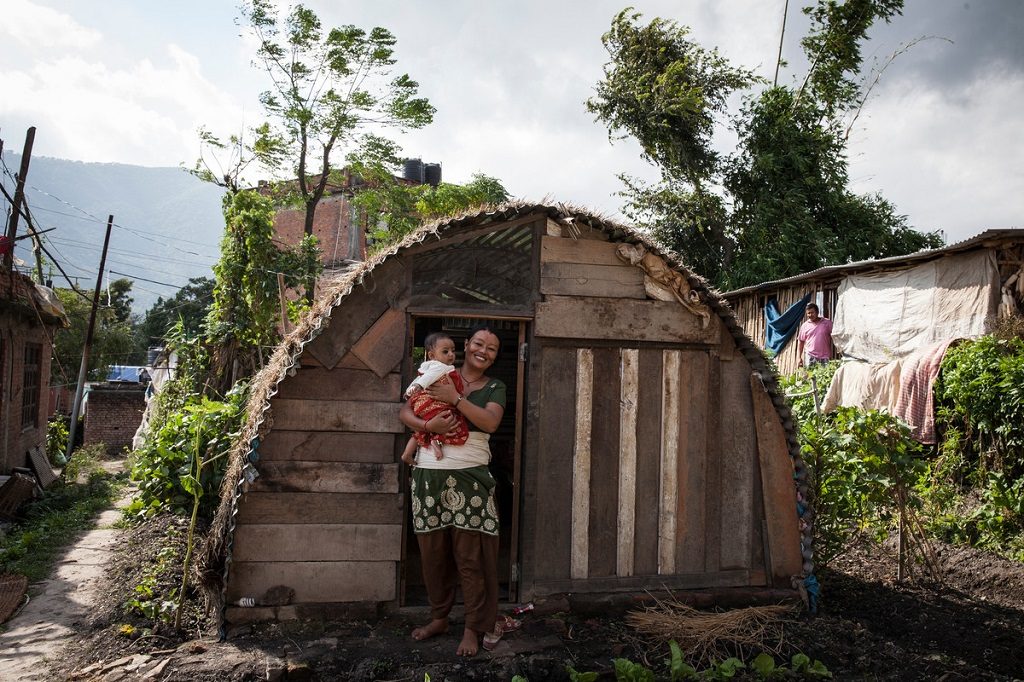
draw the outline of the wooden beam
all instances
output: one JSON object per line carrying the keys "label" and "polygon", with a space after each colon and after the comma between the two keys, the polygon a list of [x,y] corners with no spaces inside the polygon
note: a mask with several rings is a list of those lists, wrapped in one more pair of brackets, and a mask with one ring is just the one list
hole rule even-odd
{"label": "wooden beam", "polygon": [[288,562],[323,561],[372,561],[399,560],[401,553],[402,524],[321,524],[307,523],[300,526],[292,524],[241,524],[235,529],[233,549],[233,561]]}
{"label": "wooden beam", "polygon": [[366,601],[390,601],[396,599],[396,561],[347,561],[343,562],[233,562],[230,574],[227,593],[228,602],[236,602],[243,597],[254,598],[258,606],[271,594],[280,593],[289,589],[294,591],[293,603],[312,603]]}
{"label": "wooden beam", "polygon": [[593,387],[593,353],[591,349],[581,348],[577,352],[575,423],[575,433],[573,459],[572,502],[571,557],[570,574],[572,578],[586,578],[589,573],[590,470]]}
{"label": "wooden beam", "polygon": [[406,316],[404,312],[391,308],[380,317],[359,339],[351,348],[351,353],[357,357],[379,377],[383,378],[398,366],[406,353],[405,336]]}
{"label": "wooden beam", "polygon": [[760,535],[760,520],[754,517],[755,484],[757,453],[756,437],[749,387],[750,364],[739,355],[735,361],[721,363],[721,430],[719,436],[721,444],[720,512],[717,521],[720,525],[721,550],[719,567],[723,569],[751,568],[754,535]]}
{"label": "wooden beam", "polygon": [[258,450],[262,461],[371,462],[382,463],[392,463],[396,461],[395,452],[396,433],[357,433],[310,431],[291,431],[275,428],[265,437]]}
{"label": "wooden beam", "polygon": [[347,463],[327,462],[263,462],[258,468],[261,474],[252,487],[253,492],[307,492],[330,493],[399,493],[398,464]]}
{"label": "wooden beam", "polygon": [[276,399],[271,402],[274,428],[298,431],[337,431],[383,433],[404,433],[404,427],[398,419],[401,403],[395,402],[334,400],[310,400]]}
{"label": "wooden beam", "polygon": [[535,335],[540,337],[632,341],[646,341],[719,345],[721,325],[719,320],[713,318],[707,328],[702,328],[702,320],[678,303],[648,300],[548,296],[546,300],[536,304]]}
{"label": "wooden beam", "polygon": [[675,571],[681,573],[692,573],[706,570],[706,526],[715,520],[707,511],[708,460],[710,451],[717,446],[709,445],[709,421],[717,418],[711,411],[711,404],[717,402],[709,391],[711,383],[711,358],[708,352],[686,350],[681,352],[679,383],[680,391],[678,419],[679,433],[678,486]]}
{"label": "wooden beam", "polygon": [[[540,292],[545,295],[590,296],[617,298],[646,299],[643,271],[633,266],[568,263],[544,263],[541,267]],[[588,242],[599,244],[603,242]]]}
{"label": "wooden beam", "polygon": [[[617,256],[618,243],[595,240],[579,240],[546,236],[541,238],[541,264],[556,263],[575,263],[624,267],[626,263]],[[632,266],[626,266],[638,271],[642,274],[641,270]]]}
{"label": "wooden beam", "polygon": [[534,594],[539,596],[557,593],[592,593],[633,591],[642,592],[649,590],[674,589],[690,589],[710,587],[745,587],[752,584],[750,572],[745,570],[656,576],[606,577],[547,581],[538,581],[534,586]]}
{"label": "wooden beam", "polygon": [[616,571],[618,576],[632,576],[634,571],[634,550],[636,503],[637,443],[639,379],[639,350],[626,348],[621,350],[621,389],[620,393],[621,419],[619,446],[620,451],[619,466],[618,495],[617,550]]}
{"label": "wooden beam", "polygon": [[356,524],[403,524],[404,494],[358,493],[256,492],[250,491],[240,498],[238,524],[318,524],[335,523],[341,520]]}
{"label": "wooden beam", "polygon": [[793,481],[793,463],[787,447],[785,432],[769,395],[757,374],[750,374],[750,388],[753,399],[755,425],[764,503],[764,514],[768,530],[768,543],[771,559],[770,573],[775,583],[786,585],[791,576],[800,574],[802,569],[800,550],[799,518],[796,511],[795,487]]}
{"label": "wooden beam", "polygon": [[658,573],[662,575],[675,573],[676,568],[677,520],[676,513],[679,493],[678,472],[679,440],[680,428],[679,418],[680,406],[680,375],[681,351],[665,350],[663,354],[663,396],[661,434],[661,478],[658,541]]}
{"label": "wooden beam", "polygon": [[662,501],[658,493],[661,487],[662,465],[661,461],[663,405],[663,349],[644,348],[639,351],[639,377],[637,442],[636,507],[634,547],[634,575],[657,575],[659,552],[659,521]]}
{"label": "wooden beam", "polygon": [[401,377],[397,372],[381,376],[365,369],[352,369],[344,368],[344,360],[331,371],[320,367],[303,366],[297,370],[295,376],[286,377],[278,386],[276,399],[317,400],[335,400],[342,396],[348,400],[400,400],[402,390]]}

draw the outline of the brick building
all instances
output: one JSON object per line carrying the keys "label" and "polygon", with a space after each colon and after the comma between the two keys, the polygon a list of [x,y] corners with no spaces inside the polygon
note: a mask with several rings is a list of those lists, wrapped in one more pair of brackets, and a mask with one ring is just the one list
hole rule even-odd
{"label": "brick building", "polygon": [[[353,263],[365,260],[367,252],[368,219],[350,200],[355,193],[365,186],[360,178],[353,175],[346,169],[341,174],[341,182],[329,181],[324,194],[314,213],[313,234],[317,238],[326,278],[346,269]],[[293,246],[300,242],[305,233],[305,206],[280,208],[275,215],[274,226],[276,238],[282,245]],[[418,159],[406,159],[403,177],[394,177],[397,182],[413,185],[426,183],[436,186],[441,180],[440,164],[433,163],[425,164]],[[271,196],[279,188],[267,183],[260,183],[260,191]]]}
{"label": "brick building", "polygon": [[105,444],[108,455],[119,455],[125,447],[131,448],[133,438],[141,422],[145,406],[145,386],[141,384],[112,382],[92,385],[89,390],[85,410],[83,443],[87,445],[97,443]]}
{"label": "brick building", "polygon": [[0,434],[0,474],[8,475],[13,467],[27,466],[28,451],[37,446],[45,447],[47,420],[49,409],[48,392],[53,333],[67,323],[63,311],[48,295],[49,291],[39,288],[27,277],[19,273],[3,271],[0,275]]}
{"label": "brick building", "polygon": [[[366,253],[366,220],[350,202],[355,187],[353,179],[346,173],[342,183],[329,182],[323,197],[318,204],[314,215],[313,234],[317,239],[326,274],[338,269],[343,269],[350,263],[364,260]],[[304,236],[305,206],[280,207],[275,216],[274,223],[275,238],[281,245],[296,246]],[[261,184],[260,190],[270,195],[274,192],[273,185]]]}

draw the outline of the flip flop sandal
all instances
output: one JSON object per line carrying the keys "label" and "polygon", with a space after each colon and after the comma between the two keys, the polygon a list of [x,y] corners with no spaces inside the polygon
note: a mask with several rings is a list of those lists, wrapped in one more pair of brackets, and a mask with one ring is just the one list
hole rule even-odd
{"label": "flip flop sandal", "polygon": [[500,641],[505,633],[516,631],[522,627],[522,621],[513,618],[509,616],[502,616],[496,621],[494,631],[483,635],[482,642],[482,648],[488,651],[492,651]]}
{"label": "flip flop sandal", "polygon": [[499,626],[496,626],[495,631],[483,634],[482,643],[482,648],[487,651],[493,651],[500,641],[504,633]]}
{"label": "flip flop sandal", "polygon": [[498,618],[498,624],[500,624],[502,631],[506,633],[518,630],[522,627],[522,621],[509,616],[503,616]]}

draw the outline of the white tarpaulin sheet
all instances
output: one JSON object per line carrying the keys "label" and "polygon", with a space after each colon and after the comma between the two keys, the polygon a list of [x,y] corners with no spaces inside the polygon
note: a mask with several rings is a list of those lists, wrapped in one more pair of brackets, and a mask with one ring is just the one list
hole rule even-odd
{"label": "white tarpaulin sheet", "polygon": [[846,355],[872,362],[887,362],[939,341],[962,337],[974,337],[985,333],[986,320],[996,312],[999,279],[995,255],[990,249],[979,252],[949,256],[901,271],[848,276],[840,285],[833,324],[833,343]]}

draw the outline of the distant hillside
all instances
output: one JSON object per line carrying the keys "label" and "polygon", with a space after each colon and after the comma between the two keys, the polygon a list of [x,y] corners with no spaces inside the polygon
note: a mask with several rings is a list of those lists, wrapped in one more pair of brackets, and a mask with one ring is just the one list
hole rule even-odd
{"label": "distant hillside", "polygon": [[[38,230],[56,229],[43,235],[44,245],[69,275],[77,277],[79,286],[91,289],[95,284],[107,215],[115,216],[106,268],[112,280],[127,276],[133,281],[134,312],[143,313],[161,296],[169,298],[191,277],[212,276],[211,266],[219,256],[219,243],[223,229],[220,188],[201,182],[179,168],[153,168],[111,163],[88,163],[33,156],[27,178],[26,196]],[[20,154],[4,153],[3,186],[13,195],[13,177],[20,165]],[[30,269],[36,267],[29,240],[19,240],[16,254]],[[52,276],[55,287],[68,286],[57,269],[44,263],[44,274]],[[19,235],[27,234],[24,220],[19,226]],[[5,199],[0,204],[8,209]]]}

